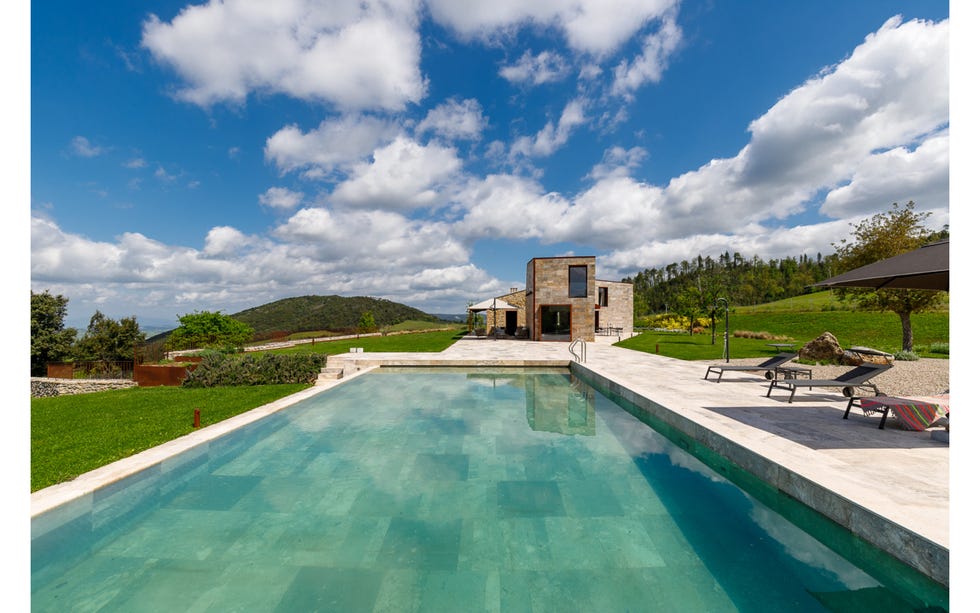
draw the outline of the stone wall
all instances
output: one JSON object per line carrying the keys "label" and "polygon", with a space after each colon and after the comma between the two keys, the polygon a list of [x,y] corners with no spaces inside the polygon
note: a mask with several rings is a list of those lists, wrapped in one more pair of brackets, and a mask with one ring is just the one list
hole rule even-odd
{"label": "stone wall", "polygon": [[[571,317],[571,340],[582,338],[587,341],[595,341],[595,324],[594,320],[596,288],[595,281],[595,256],[576,257],[536,258],[528,262],[527,277],[527,287],[532,290],[527,302],[527,324],[530,331],[532,340],[541,340],[540,308],[544,306],[569,305]],[[587,288],[585,297],[569,297],[569,266],[587,266]]]}
{"label": "stone wall", "polygon": [[[517,324],[518,328],[526,327],[526,293],[524,289],[515,289],[514,291],[496,298],[512,305],[518,308],[517,315]],[[493,312],[489,310],[485,312],[485,327],[488,334],[494,326],[504,328],[506,323],[506,311],[498,311],[495,317]]]}
{"label": "stone wall", "polygon": [[136,387],[137,383],[131,380],[108,379],[104,380],[96,379],[63,379],[31,377],[31,397],[35,398],[95,392]]}
{"label": "stone wall", "polygon": [[[596,304],[600,305],[598,312],[598,324],[600,328],[622,328],[622,338],[629,338],[633,331],[633,287],[632,283],[596,280]],[[608,288],[608,300],[606,306],[602,306],[599,299],[599,288]]]}

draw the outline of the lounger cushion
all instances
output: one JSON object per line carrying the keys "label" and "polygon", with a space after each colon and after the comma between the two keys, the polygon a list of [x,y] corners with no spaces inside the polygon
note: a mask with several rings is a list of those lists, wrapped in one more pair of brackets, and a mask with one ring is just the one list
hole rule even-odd
{"label": "lounger cushion", "polygon": [[861,408],[867,412],[879,412],[887,407],[898,420],[901,425],[909,430],[920,431],[924,430],[949,413],[949,399],[948,395],[937,397],[909,397],[905,398],[882,396],[870,397],[861,399]]}

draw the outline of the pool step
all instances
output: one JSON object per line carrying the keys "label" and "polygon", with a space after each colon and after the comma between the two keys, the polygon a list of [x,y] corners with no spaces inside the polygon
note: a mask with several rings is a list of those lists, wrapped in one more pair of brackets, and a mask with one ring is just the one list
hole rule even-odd
{"label": "pool step", "polygon": [[343,367],[330,367],[328,366],[323,368],[318,376],[317,383],[340,379],[343,377]]}

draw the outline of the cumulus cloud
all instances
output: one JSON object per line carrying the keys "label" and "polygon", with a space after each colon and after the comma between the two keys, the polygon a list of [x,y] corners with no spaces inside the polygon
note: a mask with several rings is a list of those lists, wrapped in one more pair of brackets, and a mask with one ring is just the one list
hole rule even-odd
{"label": "cumulus cloud", "polygon": [[479,140],[487,124],[487,120],[478,101],[472,98],[463,100],[451,99],[430,110],[424,119],[417,125],[415,130],[417,134],[433,133],[448,139],[471,140]]}
{"label": "cumulus cloud", "polygon": [[645,38],[642,47],[642,53],[630,61],[623,60],[615,69],[615,77],[612,87],[612,93],[629,98],[638,89],[646,83],[659,82],[668,65],[669,59],[679,47],[682,39],[682,32],[672,16],[664,20],[661,29]]}
{"label": "cumulus cloud", "polygon": [[[733,158],[712,160],[698,169],[673,178],[664,190],[663,206],[670,210],[672,222],[658,233],[658,238],[674,238],[694,233],[736,231],[742,224],[785,219],[804,210],[807,203],[825,190],[832,190],[857,179],[859,185],[879,152],[910,144],[946,128],[949,121],[948,21],[937,23],[891,19],[862,43],[850,57],[788,93],[767,112],[750,124],[751,141]],[[943,158],[929,155],[929,147],[910,161],[932,167],[927,173],[906,173],[907,188],[914,193],[939,194],[934,188],[936,172],[942,174]],[[834,200],[822,212],[833,215],[838,209]],[[926,209],[941,203],[921,202]],[[834,196],[843,200],[847,191]],[[928,186],[920,191],[916,183]],[[878,202],[879,208],[891,202]]]}
{"label": "cumulus cloud", "polygon": [[206,4],[187,6],[169,22],[152,15],[143,23],[141,44],[161,63],[173,68],[184,84],[175,91],[178,98],[205,107],[221,102],[244,103],[250,92],[279,93],[306,100],[322,101],[347,110],[372,108],[400,110],[424,96],[426,85],[419,68],[421,48],[417,27],[418,0],[337,0],[329,3],[316,0],[294,0],[286,2],[254,2],[247,0],[212,0]]}
{"label": "cumulus cloud", "polygon": [[576,51],[601,56],[612,52],[628,40],[649,22],[671,12],[677,4],[676,0],[626,0],[616,3],[614,11],[606,0],[538,0],[534,2],[523,0],[503,0],[476,3],[453,0],[428,0],[427,5],[434,19],[465,37],[491,40],[528,24],[547,27],[555,27],[562,32],[569,46]]}
{"label": "cumulus cloud", "polygon": [[569,66],[561,55],[550,51],[543,51],[533,57],[528,49],[515,64],[502,67],[499,72],[503,78],[513,83],[538,85],[563,79],[569,73]]}
{"label": "cumulus cloud", "polygon": [[262,194],[259,195],[259,201],[261,205],[275,209],[288,210],[296,209],[302,202],[304,197],[303,193],[290,190],[286,188],[278,187],[271,187]]}
{"label": "cumulus cloud", "polygon": [[70,149],[73,154],[80,157],[90,158],[99,156],[106,152],[106,149],[93,144],[86,137],[80,136],[75,136],[70,143]]}
{"label": "cumulus cloud", "polygon": [[349,178],[338,185],[331,196],[332,202],[348,206],[400,210],[440,206],[444,201],[443,188],[462,165],[454,149],[431,143],[425,146],[405,137],[398,137],[391,143],[375,151],[371,162],[356,163],[353,167]]}
{"label": "cumulus cloud", "polygon": [[859,214],[869,215],[881,211],[885,204],[896,202],[902,204],[911,200],[920,205],[935,207],[949,202],[949,130],[944,130],[935,136],[928,138],[916,148],[898,147],[873,154],[861,160],[848,183],[830,191],[827,195],[820,210],[825,216],[841,218]]}
{"label": "cumulus cloud", "polygon": [[137,312],[144,316],[173,317],[197,309],[216,309],[235,312],[284,297],[329,292],[380,297],[410,304],[424,304],[440,312],[462,312],[469,298],[506,286],[469,262],[467,250],[451,236],[444,224],[413,220],[394,213],[356,211],[333,213],[325,209],[303,209],[277,228],[269,239],[249,236],[227,225],[210,229],[202,250],[165,244],[137,233],[122,234],[113,241],[96,241],[62,230],[53,220],[32,216],[31,254],[32,288],[39,292],[48,289],[71,296],[71,312],[87,315],[99,307],[111,317],[127,316]]}
{"label": "cumulus cloud", "polygon": [[614,146],[604,152],[602,161],[594,166],[588,176],[593,179],[628,176],[631,171],[637,167],[647,157],[647,153],[642,147],[634,147],[628,150],[619,146]]}
{"label": "cumulus cloud", "polygon": [[328,174],[334,172],[337,168],[349,165],[371,154],[378,145],[391,139],[399,133],[400,127],[393,122],[368,115],[346,115],[341,117],[325,119],[316,129],[305,133],[294,125],[284,127],[267,139],[265,149],[265,160],[272,161],[281,172],[304,170]]}
{"label": "cumulus cloud", "polygon": [[210,256],[227,256],[236,254],[239,250],[247,245],[251,241],[241,231],[229,226],[219,226],[211,229],[205,239],[204,254]]}
{"label": "cumulus cloud", "polygon": [[585,112],[585,103],[580,99],[575,99],[566,105],[557,124],[550,121],[533,137],[525,136],[517,138],[511,146],[511,158],[519,156],[538,157],[550,155],[566,143],[575,129],[588,121]]}

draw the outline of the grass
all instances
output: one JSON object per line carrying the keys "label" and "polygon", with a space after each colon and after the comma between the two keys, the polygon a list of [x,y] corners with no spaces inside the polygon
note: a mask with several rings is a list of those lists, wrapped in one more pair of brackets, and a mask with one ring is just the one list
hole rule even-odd
{"label": "grass", "polygon": [[193,432],[193,409],[201,409],[201,427],[213,424],[307,388],[305,384],[189,389],[174,387],[150,387],[31,399],[31,492],[68,480],[89,471]]}
{"label": "grass", "polygon": [[269,350],[268,353],[306,353],[313,352],[331,355],[349,352],[351,347],[363,347],[365,352],[440,352],[447,348],[466,333],[465,328],[383,336],[366,336],[361,338],[334,340],[299,345],[287,348]]}
{"label": "grass", "polygon": [[[792,342],[797,349],[824,332],[829,332],[835,336],[843,348],[854,346],[866,346],[893,353],[901,350],[902,340],[901,324],[897,315],[890,313],[855,311],[817,311],[803,312],[755,311],[739,308],[729,314],[729,329],[732,334],[737,331],[767,332],[778,337],[786,337],[791,340],[781,341],[730,337],[730,357],[734,359],[770,356],[777,350],[766,345],[773,342]],[[617,346],[688,360],[718,359],[723,357],[724,318],[717,322],[716,344],[712,346],[710,332],[691,336],[687,334],[646,332],[636,337],[619,342]],[[912,326],[916,353],[921,357],[948,358],[948,352],[934,351],[930,349],[949,347],[949,312],[929,312],[912,315]]]}

